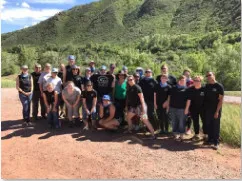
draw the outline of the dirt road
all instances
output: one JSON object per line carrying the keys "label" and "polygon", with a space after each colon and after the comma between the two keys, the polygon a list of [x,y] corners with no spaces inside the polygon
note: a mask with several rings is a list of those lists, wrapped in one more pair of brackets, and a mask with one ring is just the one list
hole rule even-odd
{"label": "dirt road", "polygon": [[63,128],[59,131],[50,131],[47,126],[47,122],[43,120],[36,122],[33,127],[23,128],[21,118],[21,106],[15,89],[2,89],[2,179],[58,179],[117,179],[121,178],[126,179],[198,179],[240,179],[240,149],[235,149],[222,145],[220,151],[218,152],[206,146],[188,140],[183,143],[175,141],[166,137],[158,137],[156,141],[146,140],[144,135],[126,135],[119,133],[106,132],[101,130],[93,133],[84,132],[80,132],[81,128],[68,128],[66,122],[63,123]]}

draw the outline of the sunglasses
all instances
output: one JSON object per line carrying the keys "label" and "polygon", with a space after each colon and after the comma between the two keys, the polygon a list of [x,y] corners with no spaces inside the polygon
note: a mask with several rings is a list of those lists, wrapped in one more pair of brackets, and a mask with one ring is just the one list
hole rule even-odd
{"label": "sunglasses", "polygon": [[145,73],[151,73],[151,71],[145,71]]}
{"label": "sunglasses", "polygon": [[133,81],[133,79],[128,79],[128,81]]}
{"label": "sunglasses", "polygon": [[212,75],[213,74],[210,74],[206,75],[206,77],[211,77]]}
{"label": "sunglasses", "polygon": [[91,87],[93,85],[87,85],[87,87]]}
{"label": "sunglasses", "polygon": [[78,69],[71,69],[74,70],[80,70]]}
{"label": "sunglasses", "polygon": [[202,82],[199,80],[194,80],[194,82]]}

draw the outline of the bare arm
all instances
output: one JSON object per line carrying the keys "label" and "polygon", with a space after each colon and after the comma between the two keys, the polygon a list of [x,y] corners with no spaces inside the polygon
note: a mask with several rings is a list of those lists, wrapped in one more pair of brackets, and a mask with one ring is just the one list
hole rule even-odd
{"label": "bare arm", "polygon": [[63,85],[65,85],[66,81],[66,68],[64,68],[63,71]]}
{"label": "bare arm", "polygon": [[72,106],[66,99],[63,93],[62,96],[63,100],[67,106],[71,107]]}
{"label": "bare arm", "polygon": [[154,108],[157,109],[156,98],[156,93],[154,91]]}
{"label": "bare arm", "polygon": [[103,116],[103,110],[104,112],[103,107],[103,106],[104,105],[100,104],[99,113],[100,118],[104,117]]}
{"label": "bare arm", "polygon": [[142,112],[145,113],[145,103],[143,95],[143,93],[139,93],[138,96],[139,96],[142,107]]}
{"label": "bare arm", "polygon": [[58,97],[58,92],[56,90],[54,93],[54,100],[53,111],[57,112],[55,111],[57,111],[56,107],[57,109]]}
{"label": "bare arm", "polygon": [[115,114],[115,109],[114,105],[111,105],[110,108],[110,114],[108,118],[104,119],[104,122],[109,121],[113,119]]}
{"label": "bare arm", "polygon": [[96,107],[97,99],[97,97],[94,97],[93,100],[92,108],[91,112],[93,112]]}
{"label": "bare arm", "polygon": [[43,93],[43,97],[46,108],[47,109],[47,113],[49,113],[50,109],[50,105],[48,104],[47,99],[45,93]]}
{"label": "bare arm", "polygon": [[77,98],[76,102],[73,104],[73,107],[77,106],[80,100],[80,95],[78,95]]}
{"label": "bare arm", "polygon": [[219,103],[218,103],[216,111],[214,117],[216,120],[218,118],[220,109],[222,108],[223,100],[224,96],[219,94]]}

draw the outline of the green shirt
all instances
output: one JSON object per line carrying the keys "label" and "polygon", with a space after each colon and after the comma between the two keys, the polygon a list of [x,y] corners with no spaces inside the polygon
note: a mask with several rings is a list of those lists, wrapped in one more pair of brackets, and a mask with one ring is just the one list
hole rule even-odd
{"label": "green shirt", "polygon": [[115,92],[114,97],[117,99],[126,99],[126,95],[127,85],[127,80],[125,80],[120,86],[117,80],[115,86]]}

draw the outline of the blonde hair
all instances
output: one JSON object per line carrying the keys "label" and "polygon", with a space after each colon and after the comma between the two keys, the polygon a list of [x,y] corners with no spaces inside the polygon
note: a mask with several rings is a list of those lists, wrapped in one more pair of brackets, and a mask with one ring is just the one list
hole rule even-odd
{"label": "blonde hair", "polygon": [[201,81],[203,81],[204,77],[200,75],[195,75],[193,78],[193,80],[197,78],[198,79]]}

